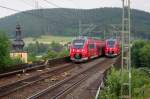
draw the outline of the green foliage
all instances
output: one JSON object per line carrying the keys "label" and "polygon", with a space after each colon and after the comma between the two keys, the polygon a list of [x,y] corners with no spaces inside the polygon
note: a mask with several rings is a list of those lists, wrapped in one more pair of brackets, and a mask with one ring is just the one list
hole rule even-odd
{"label": "green foliage", "polygon": [[49,50],[46,55],[43,56],[43,58],[44,60],[49,59],[57,58],[57,54],[58,55],[55,51]]}
{"label": "green foliage", "polygon": [[44,56],[41,58],[45,59],[49,59],[61,57],[68,56],[69,54],[70,53],[66,50],[64,48],[62,45],[53,41],[51,44],[47,44],[39,43],[37,40],[35,44],[33,43],[34,44],[30,44],[24,49],[28,51],[28,61],[35,61],[40,60],[36,57],[39,56]]}
{"label": "green foliage", "polygon": [[132,88],[132,95],[133,99],[146,99],[149,97],[146,98],[146,96],[148,96],[150,97],[150,95],[149,95],[150,89],[149,90],[150,86],[150,82],[149,84],[150,80],[150,74],[149,74],[145,72],[140,69],[133,69],[132,72],[132,86],[131,84]]}
{"label": "green foliage", "polygon": [[140,67],[144,66],[145,68],[145,66],[150,67],[149,65],[150,63],[150,52],[149,54],[150,50],[150,42],[149,41],[145,41],[139,40],[140,41],[135,41],[133,44],[131,51],[131,53],[132,65]]}
{"label": "green foliage", "polygon": [[30,53],[28,55],[28,61],[31,62],[37,61],[37,59],[35,55]]}
{"label": "green foliage", "polygon": [[150,69],[150,41],[147,45],[146,43],[145,46],[140,49],[139,54],[140,57],[139,58],[141,62],[141,65],[147,67],[149,67]]}
{"label": "green foliage", "polygon": [[11,63],[10,55],[9,50],[10,52],[10,42],[6,36],[5,34],[0,32],[0,69],[4,69],[7,67],[5,66]]}
{"label": "green foliage", "polygon": [[106,85],[103,90],[100,94],[100,99],[119,99],[118,95],[119,97],[120,94],[121,83],[121,79],[120,75],[121,77],[121,72],[119,71],[114,70],[116,69],[112,69],[110,73],[108,75],[106,81]]}
{"label": "green foliage", "polygon": [[11,64],[9,65],[13,65],[20,64],[24,63],[19,57],[17,58],[11,59]]}
{"label": "green foliage", "polygon": [[51,46],[47,44],[39,43],[37,40],[36,43],[31,44],[33,43],[29,44],[26,48],[25,46],[25,51],[26,49],[31,56],[36,55],[34,56],[39,55],[46,53],[49,49],[49,46]]}
{"label": "green foliage", "polygon": [[60,44],[53,41],[50,46],[50,48],[52,51],[59,52],[63,49],[63,46]]}
{"label": "green foliage", "polygon": [[43,56],[43,59],[47,59],[60,58],[64,57],[69,56],[69,51],[64,49],[64,50],[59,51],[61,52],[52,51],[54,50],[49,50],[46,55]]}
{"label": "green foliage", "polygon": [[[150,88],[150,82],[149,84],[150,79],[150,75],[143,71],[136,69],[132,69],[132,74],[131,72],[132,77],[131,79],[132,95],[132,99],[146,99],[145,97],[149,95],[150,94],[146,94],[146,93],[149,89],[147,88]],[[121,83],[122,81],[121,76],[122,78],[121,73],[121,71],[118,71],[114,69],[112,69],[110,73],[107,77],[106,83],[104,89],[100,92],[99,99],[119,99],[119,98],[121,91]],[[124,74],[123,78],[125,78],[126,79],[128,75]]]}
{"label": "green foliage", "polygon": [[69,51],[67,50],[63,50],[59,53],[58,57],[64,57],[69,56]]}
{"label": "green foliage", "polygon": [[[3,18],[0,21],[0,28],[7,32],[9,36],[13,36],[12,30],[15,30],[14,24],[15,24],[19,21],[21,24],[23,28],[24,33],[23,33],[25,37],[30,37],[32,36],[37,38],[38,37],[42,35],[48,35],[67,36],[73,36],[78,35],[78,30],[79,18],[82,22],[82,24],[95,24],[97,27],[92,31],[102,31],[106,30],[106,36],[108,35],[107,33],[111,32],[110,28],[110,24],[120,24],[121,22],[122,9],[118,8],[101,8],[85,10],[83,9],[69,9],[53,8],[55,9],[51,9],[33,10],[27,11],[27,13],[31,13],[40,15],[44,16],[42,17],[43,18],[34,16],[31,14],[24,14],[23,12],[10,16]],[[132,24],[134,27],[131,28],[134,37],[137,37],[150,39],[150,20],[150,14],[145,12],[136,10],[132,10],[131,12]],[[87,27],[82,27],[82,31],[83,30],[87,29]],[[98,36],[102,36],[104,35],[98,34],[96,35]],[[19,19],[16,17],[19,16]],[[94,35],[94,33],[91,34]],[[48,30],[47,28],[48,26]]]}

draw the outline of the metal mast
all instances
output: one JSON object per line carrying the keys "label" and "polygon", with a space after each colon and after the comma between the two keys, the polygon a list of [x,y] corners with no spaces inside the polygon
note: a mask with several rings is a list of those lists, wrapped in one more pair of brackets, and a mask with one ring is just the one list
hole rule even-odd
{"label": "metal mast", "polygon": [[122,0],[123,7],[122,20],[122,61],[121,66],[122,72],[121,76],[122,74],[122,78],[121,93],[121,99],[131,99],[131,56],[130,41],[130,0]]}

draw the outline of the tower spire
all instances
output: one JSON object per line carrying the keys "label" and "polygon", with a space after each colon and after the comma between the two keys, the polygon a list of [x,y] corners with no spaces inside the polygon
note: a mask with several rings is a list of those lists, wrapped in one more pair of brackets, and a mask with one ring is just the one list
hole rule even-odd
{"label": "tower spire", "polygon": [[22,41],[22,37],[21,28],[19,24],[16,25],[16,30],[15,39],[12,44],[13,50],[16,51],[23,51],[23,48],[25,44],[23,40]]}

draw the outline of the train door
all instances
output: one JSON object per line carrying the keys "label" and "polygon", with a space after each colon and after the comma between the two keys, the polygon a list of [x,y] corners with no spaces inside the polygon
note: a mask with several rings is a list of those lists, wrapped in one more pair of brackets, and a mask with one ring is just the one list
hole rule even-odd
{"label": "train door", "polygon": [[95,46],[94,43],[89,43],[88,45],[89,55],[90,59],[91,57],[92,59],[95,54],[95,48],[94,50]]}

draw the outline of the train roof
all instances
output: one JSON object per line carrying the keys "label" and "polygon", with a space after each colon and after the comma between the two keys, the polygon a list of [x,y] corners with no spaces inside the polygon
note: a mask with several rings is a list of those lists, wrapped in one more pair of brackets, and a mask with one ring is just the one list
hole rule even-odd
{"label": "train roof", "polygon": [[80,36],[75,38],[72,40],[81,39],[86,40],[91,39],[95,40],[99,40],[101,39],[90,37],[84,36]]}
{"label": "train roof", "polygon": [[106,41],[117,41],[117,39],[109,38],[111,39],[106,39]]}

